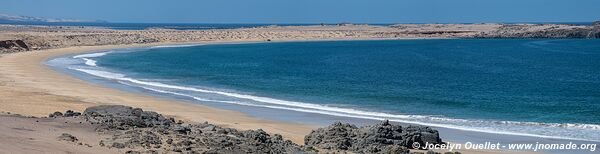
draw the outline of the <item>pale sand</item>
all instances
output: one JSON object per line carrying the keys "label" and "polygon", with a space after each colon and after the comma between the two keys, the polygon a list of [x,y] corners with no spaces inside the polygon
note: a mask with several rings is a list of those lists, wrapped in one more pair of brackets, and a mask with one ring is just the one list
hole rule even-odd
{"label": "pale sand", "polygon": [[[0,133],[0,153],[71,153],[84,154],[107,153],[124,153],[127,151],[114,148],[111,149],[99,146],[100,140],[111,136],[96,133],[91,125],[87,123],[78,123],[79,121],[83,121],[83,119],[76,119],[70,118],[66,119],[40,118],[29,118],[17,116],[0,114],[0,121],[2,121],[2,125],[0,125],[0,132],[11,132],[9,133]],[[78,142],[59,141],[57,137],[63,133],[68,133],[77,137]],[[77,144],[82,143],[82,145]]]}
{"label": "pale sand", "polygon": [[[120,48],[151,46],[169,44],[162,43],[158,44],[132,45],[118,45],[96,46],[75,47],[9,54],[1,55],[0,60],[0,111],[9,112],[32,116],[46,116],[53,111],[64,111],[70,109],[81,111],[88,107],[103,104],[117,104],[143,108],[188,121],[201,122],[207,121],[211,123],[243,130],[252,129],[262,129],[270,133],[277,133],[299,144],[303,144],[303,137],[318,126],[305,125],[292,122],[282,122],[259,119],[251,117],[239,112],[212,108],[210,107],[149,96],[124,92],[119,90],[85,82],[81,80],[52,70],[47,66],[43,64],[49,58],[62,55]],[[464,153],[515,153],[504,151],[486,151],[460,150]],[[77,149],[71,149],[66,151],[77,151]]]}

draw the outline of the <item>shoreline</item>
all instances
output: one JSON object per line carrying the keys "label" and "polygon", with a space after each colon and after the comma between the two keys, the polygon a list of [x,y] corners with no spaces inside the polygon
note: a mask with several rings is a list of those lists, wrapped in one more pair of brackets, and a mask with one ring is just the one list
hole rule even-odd
{"label": "shoreline", "polygon": [[[127,105],[155,111],[187,121],[198,122],[206,121],[226,127],[230,127],[243,130],[254,129],[262,129],[268,132],[281,134],[285,137],[297,143],[303,143],[304,136],[317,126],[311,126],[253,118],[239,112],[208,107],[202,105],[182,102],[156,97],[130,93],[107,87],[86,82],[82,80],[56,71],[43,63],[50,58],[71,54],[88,53],[100,50],[105,50],[125,48],[180,44],[182,43],[157,43],[155,44],[147,44],[74,47],[7,54],[1,55],[0,60],[0,67],[3,71],[0,74],[0,96],[7,99],[1,99],[3,106],[2,111],[16,113],[24,115],[42,117],[53,111],[62,111],[70,109],[82,110],[89,106],[112,104]],[[218,43],[220,42],[187,42],[197,44]],[[15,103],[13,102],[29,102],[27,103]]]}
{"label": "shoreline", "polygon": [[[377,118],[369,117],[347,116],[316,112],[312,112],[277,108],[273,108],[263,109],[257,106],[247,106],[235,104],[231,105],[222,105],[218,103],[209,103],[208,102],[200,105],[221,109],[237,111],[256,118],[278,121],[292,121],[301,119],[302,124],[322,126],[334,122],[332,119],[343,119],[350,122],[367,123],[382,120]],[[192,99],[175,98],[163,95],[165,93],[159,92],[155,94],[146,92],[145,88],[141,88],[127,84],[112,83],[111,80],[121,80],[119,79],[108,78],[101,75],[99,76],[95,73],[91,73],[84,71],[74,71],[70,69],[62,68],[65,66],[51,66],[55,70],[73,76],[84,81],[102,85],[108,87],[143,95],[148,95],[194,104],[198,104]],[[459,125],[450,125],[406,120],[398,120],[391,118],[390,121],[400,123],[407,125],[420,125],[466,132],[475,132],[485,134],[495,134],[505,136],[515,136],[527,138],[540,138],[546,140],[570,140],[578,142],[598,142],[598,140],[594,140],[579,138],[573,138],[557,136],[551,136],[505,131],[496,132],[492,130],[483,130],[474,128],[462,127]],[[374,41],[382,39],[371,39],[369,40],[301,40],[279,41],[270,42],[246,41],[199,43],[189,43],[168,45],[148,46],[128,48],[122,48],[84,53],[72,54],[55,57],[48,59],[65,58],[71,56],[111,52],[116,51],[117,53],[122,51],[129,52],[129,51],[138,52],[137,49],[144,50],[154,48],[171,48],[220,44],[218,45],[241,44],[268,43],[307,42],[321,41],[325,42],[334,41]],[[316,118],[290,118],[293,117],[303,117],[302,113],[315,114]],[[288,118],[275,118],[271,116],[279,114],[284,115]],[[261,111],[270,113],[271,117],[267,114],[255,113]],[[420,40],[418,39],[401,39],[404,40]],[[542,123],[545,124],[560,124],[558,123]],[[295,112],[293,114],[286,114],[290,112]],[[507,121],[510,122],[519,122],[517,121]],[[107,72],[111,74],[116,72]],[[293,102],[296,103],[304,103],[302,102]],[[428,39],[435,39],[433,38],[425,38]],[[86,61],[86,66],[89,66]],[[180,96],[187,97],[182,95],[177,95]]]}
{"label": "shoreline", "polygon": [[[0,100],[7,108],[1,111],[22,114],[32,116],[44,116],[51,112],[72,109],[82,110],[91,106],[113,104],[132,106],[155,111],[187,121],[200,123],[206,121],[222,126],[243,130],[254,129],[263,129],[268,132],[282,134],[284,138],[289,139],[296,143],[303,143],[304,136],[319,126],[295,123],[290,121],[285,122],[274,120],[267,120],[249,116],[242,112],[211,107],[204,105],[185,102],[142,94],[127,92],[102,85],[95,84],[57,71],[45,64],[47,60],[58,57],[75,54],[92,53],[104,50],[131,48],[142,48],[155,46],[182,45],[229,44],[246,43],[265,43],[257,41],[252,42],[240,41],[208,41],[204,42],[185,42],[177,43],[173,42],[144,44],[114,45],[71,47],[0,55],[0,69],[5,71],[0,72],[0,91],[0,96],[10,96],[11,91],[5,92],[10,90],[33,94],[43,94],[34,98],[18,99],[13,100],[29,100],[44,99],[43,103],[17,104],[4,103],[4,99]],[[475,150],[468,153],[513,153],[516,151],[501,151]],[[315,41],[340,41],[338,40],[293,40],[289,42]],[[287,42],[289,41],[275,41],[279,42]],[[80,92],[84,90],[87,94]]]}

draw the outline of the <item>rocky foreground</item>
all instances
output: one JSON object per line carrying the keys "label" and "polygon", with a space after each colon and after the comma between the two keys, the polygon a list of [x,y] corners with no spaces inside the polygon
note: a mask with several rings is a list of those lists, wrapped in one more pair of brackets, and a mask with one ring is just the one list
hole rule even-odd
{"label": "rocky foreground", "polygon": [[405,127],[385,121],[375,125],[359,127],[349,124],[336,123],[330,126],[318,129],[313,131],[305,137],[305,145],[300,145],[284,139],[281,135],[268,133],[262,130],[238,130],[230,128],[225,128],[207,123],[187,123],[164,116],[155,112],[119,105],[105,105],[103,106],[89,107],[83,113],[68,111],[64,113],[56,112],[49,115],[49,119],[79,119],[84,123],[90,124],[97,134],[105,137],[95,144],[90,144],[66,132],[57,137],[58,142],[67,142],[87,148],[102,147],[111,150],[117,149],[126,153],[395,153],[436,153],[419,149],[409,149],[413,143],[444,144],[440,138],[438,132],[428,127],[418,126],[411,126]]}
{"label": "rocky foreground", "polygon": [[154,28],[145,30],[116,30],[94,27],[64,26],[36,26],[14,25],[0,25],[0,53],[4,53],[81,46],[114,45],[157,43],[197,42],[216,41],[279,41],[302,40],[350,40],[383,39],[432,38],[600,38],[600,23],[596,22],[592,25],[546,24],[401,24],[388,26],[356,25],[349,24],[314,26],[271,26],[250,28],[230,29],[188,30],[158,29]]}

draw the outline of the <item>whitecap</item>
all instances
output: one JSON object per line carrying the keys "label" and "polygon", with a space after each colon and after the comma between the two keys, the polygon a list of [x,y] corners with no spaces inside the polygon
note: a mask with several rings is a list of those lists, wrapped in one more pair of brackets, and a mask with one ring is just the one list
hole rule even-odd
{"label": "whitecap", "polygon": [[78,68],[68,68],[70,69],[79,71],[92,75],[104,78],[117,80],[126,79],[125,76],[125,75],[117,73],[108,72],[106,71],[94,70]]}
{"label": "whitecap", "polygon": [[86,65],[91,66],[98,66],[96,65],[97,61],[90,59],[86,58],[82,58],[85,62]]}
{"label": "whitecap", "polygon": [[108,51],[106,52],[102,52],[94,53],[84,54],[73,56],[73,58],[87,58],[100,57],[108,54],[112,52],[113,51]]}

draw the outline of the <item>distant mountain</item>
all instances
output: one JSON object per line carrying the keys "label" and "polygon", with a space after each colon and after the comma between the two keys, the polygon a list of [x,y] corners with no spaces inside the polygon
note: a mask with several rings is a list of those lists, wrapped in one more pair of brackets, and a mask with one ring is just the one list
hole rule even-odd
{"label": "distant mountain", "polygon": [[63,19],[45,18],[37,17],[25,16],[13,15],[5,14],[1,14],[0,12],[0,21],[9,22],[84,22],[103,23],[107,21],[97,20],[86,20],[68,19]]}

